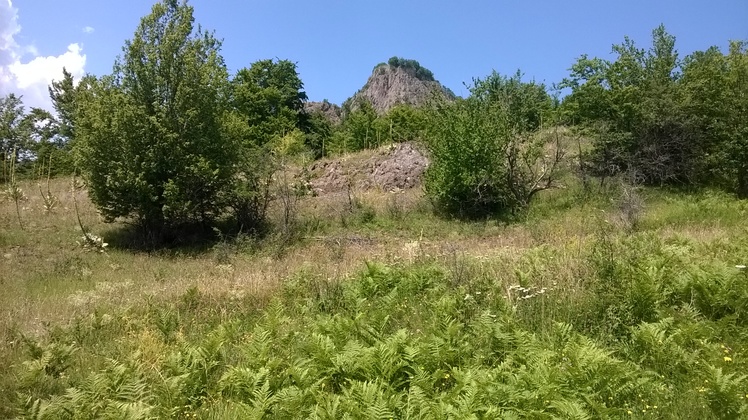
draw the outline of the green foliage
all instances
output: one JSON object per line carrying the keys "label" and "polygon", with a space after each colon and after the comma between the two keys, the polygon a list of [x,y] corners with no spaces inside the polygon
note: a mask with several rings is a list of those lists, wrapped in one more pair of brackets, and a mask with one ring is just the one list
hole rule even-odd
{"label": "green foliage", "polygon": [[305,143],[312,152],[314,158],[319,158],[327,155],[332,137],[335,131],[332,123],[325,115],[320,112],[313,112],[305,116],[303,123],[304,125],[303,130],[306,134]]}
{"label": "green foliage", "polygon": [[679,106],[677,85],[680,62],[675,47],[675,39],[661,26],[653,31],[651,48],[647,51],[638,48],[627,36],[622,44],[613,46],[613,52],[618,58],[613,62],[597,59],[580,58],[571,69],[572,74],[560,84],[573,90],[565,100],[564,106],[572,122],[580,123],[593,127],[596,134],[594,148],[591,159],[595,173],[605,175],[627,172],[650,184],[689,182],[696,170],[699,142]]}
{"label": "green foliage", "polygon": [[[371,103],[364,100],[356,110],[348,114],[343,123],[342,131],[345,133],[343,148],[342,152],[351,152],[375,147],[379,145],[381,140],[381,129],[377,115]],[[337,145],[338,149],[341,146]]]}
{"label": "green foliage", "polygon": [[417,140],[422,140],[426,129],[426,113],[424,108],[419,108],[408,105],[398,105],[389,110],[387,114],[383,116],[383,121],[387,135],[387,139],[391,142],[401,142]]}
{"label": "green foliage", "polygon": [[716,48],[697,52],[681,61],[675,48],[675,38],[661,25],[652,32],[652,45],[648,50],[640,49],[627,37],[622,44],[613,46],[613,53],[618,56],[614,62],[583,56],[572,66],[570,75],[559,86],[571,89],[571,94],[564,99],[563,108],[568,122],[584,126],[593,135],[594,143],[588,160],[594,173],[604,176],[627,173],[641,182],[658,185],[666,184],[717,185],[747,197],[745,159],[745,84],[741,82],[748,73],[745,43],[733,42],[728,55],[724,55]]}
{"label": "green foliage", "polygon": [[12,94],[0,98],[0,152],[2,155],[2,162],[9,161],[13,152],[16,153],[17,158],[22,159],[29,149],[31,141],[31,135],[32,125],[26,115],[22,102],[22,98]]}
{"label": "green foliage", "polygon": [[[424,253],[416,264],[370,262],[346,279],[331,278],[312,264],[285,278],[276,294],[262,296],[191,287],[181,295],[116,309],[106,304],[62,327],[51,327],[33,339],[18,333],[6,335],[0,411],[7,418],[219,418],[227,416],[281,418],[364,418],[386,416],[393,418],[743,418],[746,413],[748,335],[745,330],[748,296],[746,272],[738,266],[748,250],[748,236],[741,225],[747,204],[722,193],[698,197],[643,189],[648,206],[636,231],[618,230],[608,223],[596,231],[588,227],[564,234],[569,225],[589,223],[589,212],[560,214],[551,222],[554,239],[525,237],[550,217],[544,212],[523,225],[497,230],[494,223],[449,224],[449,229],[474,229],[474,235],[506,234],[502,241],[516,240],[511,232],[519,230],[523,243],[477,256],[433,256],[432,243],[423,243]],[[80,261],[93,271],[106,270],[125,256],[115,249],[110,255],[84,254]],[[184,259],[168,255],[179,278],[185,277]],[[238,252],[227,259],[239,268]],[[228,263],[207,258],[196,264]],[[221,266],[222,279],[233,279]],[[417,218],[436,223],[426,213]]]}
{"label": "green foliage", "polygon": [[375,70],[385,65],[388,65],[395,68],[402,68],[411,72],[418,79],[424,81],[435,81],[433,73],[429,70],[421,66],[421,64],[416,60],[394,56],[389,59],[387,63],[381,63],[376,66]]}
{"label": "green foliage", "polygon": [[554,149],[549,151],[545,139],[536,135],[544,114],[550,110],[551,102],[542,85],[521,82],[519,74],[509,78],[494,73],[484,80],[475,80],[468,99],[450,103],[441,103],[429,112],[427,136],[432,162],[426,174],[425,185],[427,193],[439,208],[450,214],[461,216],[477,216],[515,212],[525,207],[536,193],[551,186],[558,169],[562,152],[557,143]]}
{"label": "green foliage", "polygon": [[682,86],[684,107],[692,123],[702,135],[700,139],[704,144],[705,153],[702,157],[706,180],[735,193],[744,198],[748,197],[748,155],[746,155],[748,148],[748,124],[745,117],[748,113],[748,105],[745,99],[748,89],[745,81],[748,76],[748,44],[744,42],[731,42],[728,55],[724,55],[715,48],[702,52],[698,52],[686,58],[683,68]]}
{"label": "green foliage", "polygon": [[522,75],[519,70],[511,77],[503,77],[494,71],[491,75],[483,80],[475,80],[470,95],[481,101],[504,104],[511,128],[515,132],[522,133],[536,130],[549,123],[552,117],[553,102],[544,85],[533,82],[526,83],[521,80]]}
{"label": "green foliage", "polygon": [[48,126],[49,134],[41,138],[47,139],[46,150],[37,152],[38,158],[43,160],[47,156],[54,164],[50,171],[56,174],[69,174],[74,172],[74,162],[72,150],[75,140],[75,123],[79,105],[77,98],[79,91],[87,88],[88,84],[86,80],[92,76],[87,76],[76,85],[72,75],[63,67],[63,78],[58,81],[52,81],[48,89],[50,98],[56,113],[55,117],[48,115],[49,122]]}
{"label": "green foliage", "polygon": [[32,176],[36,175],[42,162],[48,167],[48,172],[52,175],[69,174],[73,172],[73,158],[71,149],[75,134],[75,115],[79,104],[76,100],[77,92],[87,88],[88,83],[80,83],[76,88],[71,74],[63,68],[63,80],[53,81],[49,89],[50,98],[57,114],[53,115],[48,111],[38,108],[33,108],[27,113],[20,97],[10,94],[0,99],[0,161],[7,161],[12,151],[16,150],[19,175]]}
{"label": "green foliage", "polygon": [[228,84],[226,68],[219,53],[220,43],[210,34],[193,28],[192,8],[175,0],[154,4],[151,14],[143,18],[132,40],[126,42],[123,57],[117,61],[113,75],[90,81],[89,87],[78,94],[81,104],[76,117],[76,136],[77,162],[89,187],[89,196],[105,218],[110,221],[120,217],[131,218],[149,231],[159,234],[185,224],[210,221],[220,214],[231,187],[241,149],[235,138],[225,133],[224,125],[227,108]]}
{"label": "green foliage", "polygon": [[303,90],[303,84],[298,75],[296,63],[286,60],[261,60],[252,64],[249,69],[245,68],[238,71],[236,75],[232,80],[232,96],[233,106],[246,120],[250,128],[249,138],[256,145],[264,145],[279,137],[283,136],[297,128],[303,128],[303,106],[307,98],[306,94]]}
{"label": "green foliage", "polygon": [[363,101],[358,108],[348,113],[341,124],[330,138],[328,150],[334,153],[342,153],[374,148],[391,143],[423,140],[426,125],[426,109],[404,104],[396,106],[383,115],[378,115],[369,101]]}
{"label": "green foliage", "polygon": [[[85,359],[70,357],[87,349],[55,342],[44,347],[31,342],[29,361],[22,366],[29,373],[22,389],[21,413],[34,418],[119,416],[129,418],[188,416],[213,417],[229,415],[277,418],[435,418],[506,417],[615,418],[637,413],[678,417],[739,418],[748,408],[745,398],[746,377],[738,373],[745,362],[731,361],[744,351],[733,343],[714,341],[728,324],[706,323],[677,309],[682,302],[668,299],[671,282],[666,280],[689,256],[648,236],[613,246],[641,259],[634,264],[659,265],[657,301],[650,321],[629,319],[613,340],[577,325],[554,320],[541,334],[528,330],[493,277],[474,277],[456,288],[447,272],[432,265],[404,267],[369,264],[353,280],[335,286],[306,273],[288,282],[283,293],[259,312],[221,321],[194,338],[173,340],[154,363],[139,351],[124,352],[121,360],[106,360],[101,367],[72,381],[69,388],[47,386],[46,393],[35,393],[45,383],[54,384]],[[200,317],[205,297],[194,291],[166,311],[180,311],[185,318]],[[560,297],[540,294],[513,303],[519,306]],[[659,312],[668,308],[673,316],[661,317]],[[624,264],[618,270],[627,275]],[[183,330],[187,325],[168,328]],[[610,281],[602,278],[592,284]],[[601,323],[608,319],[594,316]]]}

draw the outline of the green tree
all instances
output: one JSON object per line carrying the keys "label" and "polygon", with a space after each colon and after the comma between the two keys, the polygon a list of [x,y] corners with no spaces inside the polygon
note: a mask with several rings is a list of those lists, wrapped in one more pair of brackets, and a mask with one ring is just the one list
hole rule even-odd
{"label": "green tree", "polygon": [[22,98],[12,93],[4,97],[0,98],[0,153],[2,153],[2,161],[7,161],[15,150],[17,156],[22,157],[27,154],[31,141],[32,126],[27,116],[22,102]]}
{"label": "green tree", "polygon": [[723,154],[722,178],[728,180],[735,180],[727,187],[734,191],[742,198],[748,198],[748,43],[736,41],[731,43],[729,53],[726,58],[727,72],[726,83],[723,88],[727,91],[723,105],[726,110],[721,129],[721,150]]}
{"label": "green tree", "polygon": [[371,103],[363,100],[359,107],[352,111],[347,113],[343,121],[339,132],[334,135],[332,141],[332,147],[336,152],[341,153],[351,152],[361,150],[368,148],[376,147],[384,134],[384,129]]}
{"label": "green tree", "polygon": [[402,142],[422,139],[426,124],[425,112],[421,109],[410,105],[402,104],[404,105],[398,105],[389,110],[382,120],[387,139],[392,142]]}
{"label": "green tree", "polygon": [[683,105],[693,124],[699,130],[702,147],[705,151],[702,155],[705,182],[716,184],[744,198],[748,198],[748,99],[748,43],[735,41],[730,44],[729,52],[726,56],[715,47],[702,52],[697,52],[686,58],[683,67],[682,87]]}
{"label": "green tree", "polygon": [[470,93],[480,100],[495,103],[500,103],[507,108],[507,115],[510,119],[509,124],[515,131],[522,132],[535,130],[542,126],[544,121],[550,119],[553,106],[553,102],[544,85],[533,82],[527,83],[521,81],[521,74],[518,70],[513,77],[503,77],[494,71],[490,76],[483,80],[476,81]]}
{"label": "green tree", "polygon": [[679,84],[680,76],[680,62],[675,46],[675,38],[661,25],[652,32],[652,45],[649,50],[641,49],[627,36],[622,44],[612,46],[617,58],[613,62],[583,56],[571,68],[571,75],[561,83],[560,87],[571,88],[571,94],[565,98],[563,106],[567,121],[580,124],[593,132],[594,143],[591,158],[594,171],[601,176],[627,172],[641,181],[652,184],[695,182],[694,176],[699,172],[699,160],[703,152],[698,135],[681,105]]}
{"label": "green tree", "polygon": [[541,115],[549,104],[547,96],[533,94],[519,100],[506,92],[533,93],[545,87],[531,83],[522,83],[517,75],[508,79],[494,72],[487,79],[475,79],[469,98],[451,103],[441,102],[428,112],[427,144],[432,161],[425,178],[425,191],[440,211],[460,217],[473,217],[516,212],[525,208],[539,191],[552,187],[559,170],[563,151],[558,144],[548,144],[528,116]]}
{"label": "green tree", "polygon": [[[60,138],[57,134],[55,119],[51,113],[39,108],[32,108],[29,112],[25,111],[21,98],[12,94],[0,99],[0,139],[1,151],[0,161],[4,161],[15,151],[17,165],[16,170],[19,175],[34,175],[32,169],[42,163],[46,165],[54,157],[53,161],[58,162],[66,159],[61,152]],[[56,174],[60,165],[56,163],[51,173]]]}
{"label": "green tree", "polygon": [[264,145],[281,138],[295,129],[303,129],[304,115],[303,110],[307,97],[303,89],[303,84],[297,72],[297,65],[291,61],[283,60],[274,61],[269,59],[255,62],[250,67],[239,70],[232,81],[232,94],[233,106],[246,120],[250,128],[250,136],[256,145]]}
{"label": "green tree", "polygon": [[70,162],[69,153],[62,153],[62,146],[56,133],[55,118],[50,112],[39,108],[33,108],[26,116],[27,122],[31,135],[28,149],[32,155],[35,166],[44,166],[49,165],[50,161],[54,162],[53,167],[49,168],[51,176],[59,173],[60,161]]}
{"label": "green tree", "polygon": [[150,14],[142,19],[132,40],[127,41],[123,49],[123,56],[116,61],[114,73],[97,80],[89,80],[90,87],[79,92],[76,101],[80,101],[75,117],[77,162],[88,184],[90,198],[108,222],[120,217],[129,218],[151,233],[164,234],[181,225],[210,221],[221,213],[234,182],[240,150],[232,130],[225,127],[229,93],[227,71],[220,53],[220,42],[210,33],[194,28],[193,9],[184,1],[166,0],[154,5]]}
{"label": "green tree", "polygon": [[334,132],[334,128],[332,122],[321,112],[313,112],[307,114],[304,119],[304,131],[306,134],[305,142],[312,152],[315,158],[319,158],[327,155],[330,146],[330,142]]}
{"label": "green tree", "polygon": [[50,129],[53,139],[49,142],[50,148],[50,157],[53,161],[52,168],[52,173],[70,173],[74,171],[73,147],[75,140],[75,123],[78,106],[77,98],[82,90],[87,89],[89,85],[88,80],[91,76],[86,76],[76,84],[71,73],[63,67],[63,78],[52,82],[48,89],[55,112],[51,120]]}
{"label": "green tree", "polygon": [[57,115],[56,118],[56,134],[62,138],[61,141],[67,143],[73,140],[75,136],[76,90],[72,74],[63,67],[63,77],[61,80],[52,82],[48,89],[50,98]]}

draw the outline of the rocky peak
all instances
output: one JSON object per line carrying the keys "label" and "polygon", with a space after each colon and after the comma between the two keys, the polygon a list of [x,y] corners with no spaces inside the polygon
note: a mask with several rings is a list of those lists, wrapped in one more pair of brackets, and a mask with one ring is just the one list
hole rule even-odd
{"label": "rocky peak", "polygon": [[451,99],[455,98],[455,94],[436,80],[432,72],[424,68],[416,61],[393,57],[388,62],[377,65],[365,85],[344,104],[345,109],[347,104],[351,111],[357,108],[362,101],[368,101],[378,114],[384,114],[396,105],[407,104],[418,106],[424,104],[436,94]]}

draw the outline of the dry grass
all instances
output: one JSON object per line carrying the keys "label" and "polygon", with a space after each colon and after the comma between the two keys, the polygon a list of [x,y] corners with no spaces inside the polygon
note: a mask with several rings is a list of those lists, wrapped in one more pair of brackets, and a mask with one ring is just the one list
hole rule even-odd
{"label": "dry grass", "polygon": [[[69,178],[52,180],[50,190],[61,201],[53,212],[45,212],[43,199],[35,182],[21,183],[28,199],[22,203],[21,214],[25,229],[19,229],[13,202],[0,201],[0,329],[4,332],[14,329],[41,335],[46,325],[64,323],[76,317],[86,316],[99,307],[128,308],[150,301],[174,299],[193,287],[208,296],[238,298],[253,296],[260,298],[271,296],[288,279],[301,273],[313,273],[320,278],[338,281],[361,269],[365,261],[406,262],[434,260],[459,271],[464,263],[505,285],[515,281],[512,266],[531,251],[544,247],[555,251],[553,278],[569,288],[576,288],[586,246],[602,224],[616,215],[588,205],[567,206],[562,202],[569,193],[563,190],[544,192],[533,216],[525,223],[504,224],[496,221],[470,222],[443,220],[432,216],[430,206],[420,189],[393,193],[377,191],[353,191],[353,197],[343,194],[302,198],[297,204],[299,237],[294,241],[277,243],[267,239],[250,253],[231,243],[222,254],[216,248],[198,251],[141,252],[113,247],[104,253],[87,251],[77,244],[81,236],[75,215]],[[725,240],[731,233],[719,224],[693,224],[678,226],[653,226],[664,237],[683,237],[701,242]],[[91,232],[108,238],[118,227],[103,223],[83,191],[78,196],[81,219]],[[646,210],[652,214],[643,216],[645,224],[657,225],[665,207],[672,205],[667,203]],[[276,207],[271,213],[271,219],[280,217]],[[369,212],[364,220],[360,212]]]}
{"label": "dry grass", "polygon": [[[19,386],[14,376],[26,350],[18,341],[19,334],[53,340],[55,327],[70,324],[67,334],[78,326],[106,317],[115,323],[105,336],[93,337],[107,349],[103,350],[88,342],[86,351],[103,360],[137,352],[142,362],[157,371],[173,348],[186,337],[204,335],[214,322],[233,321],[264,305],[283,288],[283,297],[306,280],[323,289],[331,282],[339,282],[363,271],[366,262],[438,267],[448,282],[448,291],[466,299],[474,294],[499,296],[522,325],[538,335],[553,330],[555,321],[576,322],[606,333],[606,322],[585,318],[596,303],[615,304],[606,294],[596,295],[610,279],[595,283],[600,275],[593,251],[600,242],[619,243],[616,251],[626,251],[626,236],[633,235],[634,246],[679,243],[706,262],[744,264],[746,202],[707,194],[700,198],[653,190],[644,195],[645,205],[637,223],[622,230],[616,198],[608,195],[580,200],[572,188],[542,192],[524,219],[509,223],[497,220],[461,221],[436,217],[420,189],[392,193],[372,190],[300,198],[295,204],[292,234],[281,234],[280,225],[284,213],[280,201],[272,204],[269,215],[272,226],[267,237],[218,240],[201,248],[185,248],[146,252],[119,247],[114,243],[104,252],[87,250],[77,243],[82,237],[75,214],[69,179],[56,179],[49,189],[61,201],[52,213],[44,210],[44,200],[33,181],[20,184],[29,199],[22,203],[23,230],[18,224],[14,202],[0,201],[0,355],[0,387]],[[77,196],[82,222],[93,233],[111,241],[121,234],[122,224],[105,225],[83,191]],[[200,303],[187,311],[196,321],[163,328],[159,317],[166,319],[192,297]],[[102,368],[95,359],[77,374]],[[543,299],[528,299],[527,290],[544,292]],[[0,393],[0,413],[3,401],[11,401]],[[333,303],[334,293],[326,297]]]}
{"label": "dry grass", "polygon": [[[13,203],[4,201],[0,205],[0,269],[3,292],[0,296],[0,329],[17,328],[29,333],[41,333],[47,323],[63,323],[75,317],[85,316],[97,307],[129,307],[139,305],[150,299],[171,299],[194,287],[209,296],[269,296],[287,279],[301,272],[312,272],[325,279],[341,279],[360,269],[365,261],[414,261],[420,258],[431,258],[445,261],[458,255],[481,259],[522,255],[522,250],[537,246],[540,240],[567,241],[563,237],[546,233],[539,235],[523,225],[507,226],[489,222],[471,224],[433,219],[420,190],[391,193],[371,191],[356,193],[356,200],[374,213],[375,219],[369,223],[358,223],[348,204],[348,195],[303,198],[299,203],[299,217],[307,226],[318,220],[318,226],[309,228],[300,240],[281,252],[262,250],[250,253],[232,250],[228,258],[217,258],[215,252],[165,252],[149,253],[111,247],[104,253],[88,251],[78,245],[81,233],[77,225],[69,179],[55,179],[50,190],[60,201],[59,207],[49,213],[44,210],[44,202],[34,181],[21,184],[28,197],[21,209],[25,230],[19,230]],[[116,228],[103,222],[83,192],[79,192],[78,200],[82,222],[94,233],[106,237]]]}

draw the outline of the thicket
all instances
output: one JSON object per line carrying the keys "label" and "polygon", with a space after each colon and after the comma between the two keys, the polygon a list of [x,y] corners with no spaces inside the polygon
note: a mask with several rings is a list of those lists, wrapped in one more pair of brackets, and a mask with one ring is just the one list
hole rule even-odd
{"label": "thicket", "polygon": [[44,166],[48,166],[47,162],[52,162],[50,169],[52,175],[68,174],[72,172],[71,143],[65,128],[64,120],[60,117],[56,117],[47,111],[37,108],[33,108],[27,113],[21,98],[12,93],[4,97],[0,97],[0,163],[10,165],[12,160],[18,171],[18,175],[25,177],[34,177],[44,162]]}
{"label": "thicket", "polygon": [[675,47],[675,38],[661,26],[653,30],[652,45],[648,50],[638,48],[632,39],[626,38],[622,44],[612,46],[617,58],[611,61],[583,56],[572,66],[570,75],[558,86],[571,89],[571,93],[564,99],[562,107],[567,123],[579,126],[593,139],[593,148],[585,158],[589,172],[602,177],[625,173],[643,183],[654,185],[718,186],[743,197],[748,197],[748,99],[748,51],[744,42],[731,42],[728,54],[724,54],[716,47],[694,53],[681,60]]}
{"label": "thicket", "polygon": [[424,139],[426,124],[426,107],[417,107],[405,104],[397,105],[383,115],[378,115],[370,103],[364,100],[358,108],[347,113],[340,125],[333,130],[328,142],[327,152],[334,154],[346,153],[379,147],[383,145],[407,141],[420,141]]}
{"label": "thicket", "polygon": [[504,77],[494,72],[490,77],[475,80],[469,98],[452,103],[443,101],[428,112],[426,144],[430,153],[431,163],[425,175],[425,191],[439,209],[451,215],[470,217],[507,214],[526,208],[535,194],[552,186],[561,169],[563,151],[558,141],[550,141],[540,130],[551,114],[552,102],[543,85],[522,82],[519,73],[511,77]]}
{"label": "thicket", "polygon": [[394,68],[402,68],[410,72],[418,79],[424,81],[435,81],[435,79],[432,71],[424,67],[416,60],[393,56],[385,63],[381,63],[374,67],[375,70],[381,67],[388,65]]}

